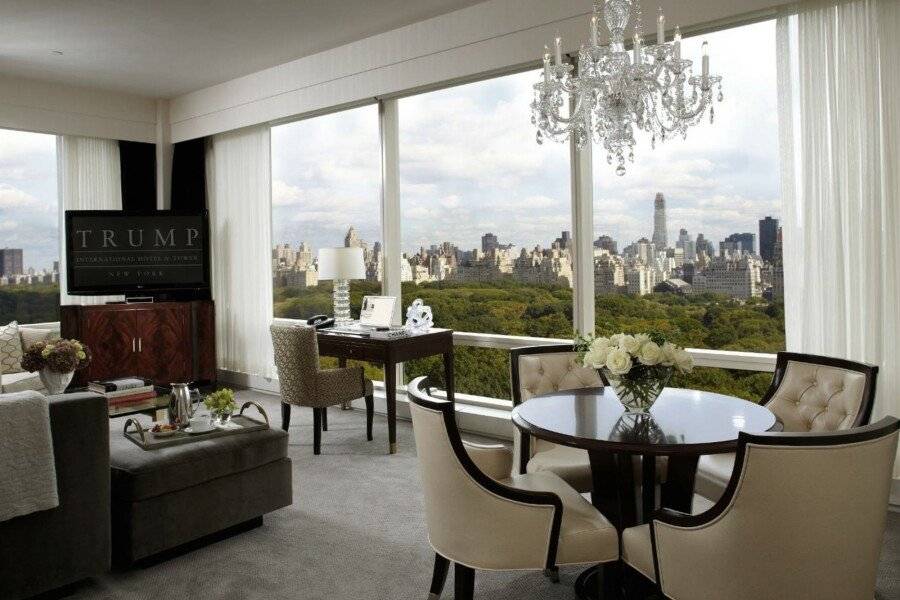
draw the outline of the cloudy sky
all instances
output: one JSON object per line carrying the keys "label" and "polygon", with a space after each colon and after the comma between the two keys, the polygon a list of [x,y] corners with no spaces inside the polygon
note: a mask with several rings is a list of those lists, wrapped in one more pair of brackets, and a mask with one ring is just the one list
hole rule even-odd
{"label": "cloudy sky", "polygon": [[58,227],[56,161],[56,136],[0,129],[0,247],[22,248],[25,267],[50,268],[58,256]]}
{"label": "cloudy sky", "polygon": [[[536,144],[528,107],[537,75],[534,71],[415,96],[400,100],[400,138],[403,250],[412,252],[420,246],[449,240],[467,249],[480,246],[480,235],[489,230],[504,241],[526,246],[547,245],[564,229],[570,229],[568,147],[554,143]],[[618,177],[597,151],[594,158],[595,235],[611,234],[622,246],[652,232],[652,201],[658,190],[667,196],[670,241],[681,227],[715,240],[737,231],[756,231],[759,218],[780,213],[777,136],[774,22],[767,22],[704,36],[711,46],[711,69],[725,77],[725,102],[716,105],[716,124],[705,123],[691,130],[686,141],[671,140],[651,151],[649,140],[640,136],[634,163],[624,177]],[[294,244],[306,240],[316,248],[342,244],[345,230],[353,224],[368,241],[379,239],[379,152],[376,108],[371,106],[273,128],[273,212],[275,240]],[[701,38],[684,41],[683,56],[699,60]]]}

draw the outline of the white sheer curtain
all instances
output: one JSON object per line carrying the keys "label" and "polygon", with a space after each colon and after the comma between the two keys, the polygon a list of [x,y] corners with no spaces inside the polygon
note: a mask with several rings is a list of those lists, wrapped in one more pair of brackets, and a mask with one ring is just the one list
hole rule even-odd
{"label": "white sheer curtain", "polygon": [[[57,139],[58,191],[60,218],[60,230],[64,232],[64,211],[69,210],[118,210],[122,209],[120,155],[118,142],[113,140],[60,135]],[[121,300],[123,296],[71,296],[67,294],[66,275],[65,235],[60,235],[60,288],[61,304],[101,304],[108,301]]]}
{"label": "white sheer curtain", "polygon": [[[790,350],[839,356],[880,365],[874,420],[888,414],[900,415],[900,184],[900,3],[895,0],[857,0],[800,4],[778,20],[779,102],[783,173],[785,284],[787,344]],[[894,476],[900,478],[900,460],[896,461]]]}
{"label": "white sheer curtain", "polygon": [[216,303],[216,334],[218,367],[238,372],[266,377],[274,375],[274,362],[269,330],[273,312],[273,298],[271,268],[271,194],[270,135],[268,126],[258,126],[214,136],[207,152],[207,174],[212,248],[211,259],[213,299]]}

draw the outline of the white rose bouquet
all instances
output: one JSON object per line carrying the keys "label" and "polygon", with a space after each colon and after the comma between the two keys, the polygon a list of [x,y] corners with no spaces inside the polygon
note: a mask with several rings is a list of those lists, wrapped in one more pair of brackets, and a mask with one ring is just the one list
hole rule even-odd
{"label": "white rose bouquet", "polygon": [[661,334],[656,333],[631,335],[620,333],[607,337],[592,336],[575,338],[575,349],[579,352],[584,366],[597,369],[614,388],[620,400],[629,412],[646,413],[668,383],[674,372],[689,373],[693,368],[693,360],[685,350],[672,344]]}

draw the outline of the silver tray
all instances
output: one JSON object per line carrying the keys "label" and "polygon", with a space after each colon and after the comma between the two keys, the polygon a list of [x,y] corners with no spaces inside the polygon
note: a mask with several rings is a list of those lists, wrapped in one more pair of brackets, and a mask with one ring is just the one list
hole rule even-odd
{"label": "silver tray", "polygon": [[[213,429],[203,433],[190,434],[182,430],[165,437],[156,437],[135,418],[130,418],[126,420],[123,431],[124,436],[144,450],[150,450],[192,443],[203,440],[269,429],[269,421],[267,413],[260,405],[253,401],[249,401],[244,403],[237,415],[233,416],[227,426]],[[265,421],[261,421],[243,415],[244,410],[253,405],[259,412]]]}

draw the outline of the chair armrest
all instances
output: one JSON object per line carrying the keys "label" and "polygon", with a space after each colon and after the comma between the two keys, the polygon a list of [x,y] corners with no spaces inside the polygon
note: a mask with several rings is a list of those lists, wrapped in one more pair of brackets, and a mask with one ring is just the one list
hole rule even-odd
{"label": "chair armrest", "polygon": [[315,402],[321,406],[328,406],[357,399],[365,396],[365,385],[364,370],[362,366],[353,366],[318,371],[317,378],[317,384],[318,397]]}
{"label": "chair armrest", "polygon": [[513,456],[511,451],[506,447],[500,444],[493,444],[489,445],[479,444],[463,440],[463,445],[472,461],[480,470],[493,479],[500,480],[510,477],[511,473]]}

